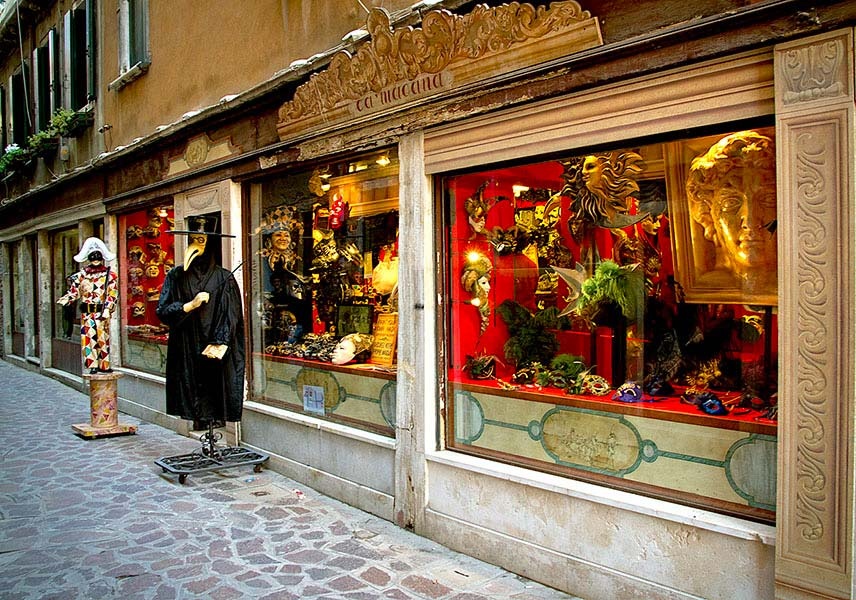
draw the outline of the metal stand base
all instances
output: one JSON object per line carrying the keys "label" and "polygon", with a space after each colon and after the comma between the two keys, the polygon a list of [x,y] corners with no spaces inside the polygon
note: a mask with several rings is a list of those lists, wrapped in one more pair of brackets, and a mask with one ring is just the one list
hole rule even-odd
{"label": "metal stand base", "polygon": [[269,459],[269,455],[256,452],[242,447],[219,446],[215,443],[223,437],[220,432],[214,432],[213,422],[209,422],[209,430],[200,437],[202,448],[188,454],[159,458],[154,462],[166,472],[178,474],[180,483],[184,484],[188,474],[209,471],[219,470],[249,465],[254,465],[254,472],[260,472],[262,468],[262,463]]}

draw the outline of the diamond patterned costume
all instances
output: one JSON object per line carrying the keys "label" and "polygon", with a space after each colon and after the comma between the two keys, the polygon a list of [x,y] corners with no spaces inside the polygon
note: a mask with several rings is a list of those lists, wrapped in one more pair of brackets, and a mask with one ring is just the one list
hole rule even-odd
{"label": "diamond patterned costume", "polygon": [[69,289],[58,301],[61,305],[76,300],[80,300],[81,312],[81,344],[85,371],[96,369],[107,372],[110,368],[110,343],[109,336],[110,322],[109,317],[116,305],[118,296],[118,278],[115,272],[102,265],[89,265],[68,278]]}

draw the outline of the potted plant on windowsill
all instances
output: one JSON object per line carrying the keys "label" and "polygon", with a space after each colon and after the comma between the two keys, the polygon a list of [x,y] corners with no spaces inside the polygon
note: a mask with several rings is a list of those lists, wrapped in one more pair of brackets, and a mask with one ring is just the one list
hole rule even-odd
{"label": "potted plant on windowsill", "polygon": [[25,174],[29,172],[33,165],[32,158],[28,151],[13,143],[7,146],[4,152],[0,158],[0,173],[4,179],[14,173]]}
{"label": "potted plant on windowsill", "polygon": [[55,153],[59,145],[59,133],[51,126],[50,126],[28,137],[27,144],[30,153],[34,156],[46,158]]}
{"label": "potted plant on windowsill", "polygon": [[58,109],[51,119],[51,125],[61,137],[77,137],[83,133],[94,121],[94,117],[92,111],[75,111],[68,109]]}

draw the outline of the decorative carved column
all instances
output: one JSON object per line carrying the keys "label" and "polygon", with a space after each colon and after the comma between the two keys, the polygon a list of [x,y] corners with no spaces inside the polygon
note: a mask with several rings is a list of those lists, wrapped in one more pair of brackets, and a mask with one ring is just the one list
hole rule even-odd
{"label": "decorative carved column", "polygon": [[776,595],[777,599],[850,598],[854,584],[853,544],[854,426],[854,278],[854,147],[853,30],[841,30],[775,47],[776,117],[778,156],[780,340],[779,441]]}

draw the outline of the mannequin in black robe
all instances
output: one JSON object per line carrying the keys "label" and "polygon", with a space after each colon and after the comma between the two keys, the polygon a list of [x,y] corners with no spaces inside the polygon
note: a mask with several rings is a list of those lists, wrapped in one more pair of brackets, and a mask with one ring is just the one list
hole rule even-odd
{"label": "mannequin in black robe", "polygon": [[[240,291],[233,275],[227,270],[217,265],[208,238],[197,232],[177,232],[190,234],[190,242],[185,260],[186,268],[178,265],[169,272],[164,282],[156,311],[160,320],[170,328],[167,350],[166,379],[166,413],[194,421],[194,429],[203,429],[213,422],[216,428],[228,421],[241,421],[245,367],[243,310]],[[188,261],[192,249],[199,246],[198,241],[202,241],[202,251],[197,253]],[[206,231],[205,224],[198,224],[199,230]],[[211,239],[219,242],[219,236]]]}

